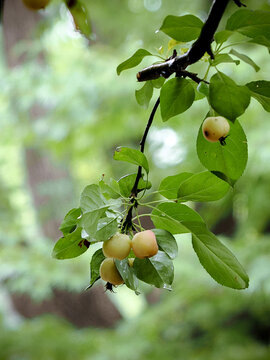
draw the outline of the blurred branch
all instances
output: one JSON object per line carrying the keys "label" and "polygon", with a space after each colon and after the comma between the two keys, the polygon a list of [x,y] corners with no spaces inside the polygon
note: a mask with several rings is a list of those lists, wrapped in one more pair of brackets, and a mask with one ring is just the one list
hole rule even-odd
{"label": "blurred branch", "polygon": [[214,57],[211,48],[211,44],[220,21],[230,0],[214,0],[208,16],[203,26],[200,34],[198,38],[192,45],[189,51],[185,54],[166,61],[164,63],[152,65],[144,69],[137,74],[137,78],[139,82],[156,79],[160,77],[168,78],[170,76],[174,73],[180,72],[186,69],[190,65],[196,62],[207,52],[213,60]]}
{"label": "blurred branch", "polygon": [[0,24],[2,24],[3,14],[4,4],[4,0],[0,0]]}

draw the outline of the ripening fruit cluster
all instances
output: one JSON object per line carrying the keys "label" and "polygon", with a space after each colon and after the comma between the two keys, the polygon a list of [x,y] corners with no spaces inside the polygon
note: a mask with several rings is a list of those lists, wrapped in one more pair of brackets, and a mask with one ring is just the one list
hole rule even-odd
{"label": "ripening fruit cluster", "polygon": [[207,141],[212,142],[216,142],[220,141],[222,145],[222,140],[224,141],[230,130],[230,126],[228,122],[224,117],[220,116],[215,116],[213,117],[207,117],[204,121],[202,127],[202,129],[203,135]]}
{"label": "ripening fruit cluster", "polygon": [[27,7],[32,10],[39,10],[45,8],[48,4],[50,0],[23,0],[23,2],[25,5]]}
{"label": "ripening fruit cluster", "polygon": [[[135,234],[132,240],[130,240],[129,236],[121,233],[117,233],[108,240],[103,243],[103,252],[106,257],[100,266],[100,276],[103,280],[112,284],[113,285],[119,285],[125,283],[121,276],[115,264],[114,259],[122,260],[126,258],[129,254],[132,249],[136,257],[142,259],[151,257],[157,254],[158,250],[158,247],[155,235],[151,230],[147,230]],[[128,258],[129,266],[133,266],[134,258]]]}

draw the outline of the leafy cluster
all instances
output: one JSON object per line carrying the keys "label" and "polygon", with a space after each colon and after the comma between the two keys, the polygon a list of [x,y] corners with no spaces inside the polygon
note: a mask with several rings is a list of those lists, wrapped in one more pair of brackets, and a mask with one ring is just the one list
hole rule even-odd
{"label": "leafy cluster", "polygon": [[[175,78],[166,81],[166,76],[147,81],[135,95],[139,105],[148,106],[155,89],[160,89],[160,105],[162,120],[166,121],[190,108],[195,100],[207,99],[209,106],[209,112],[206,116],[216,115],[225,117],[230,122],[230,132],[224,147],[219,143],[210,143],[204,138],[200,127],[197,139],[197,154],[202,164],[208,170],[195,174],[185,172],[163,178],[157,191],[145,193],[151,189],[148,160],[144,154],[144,144],[150,124],[141,143],[141,151],[121,146],[115,151],[114,159],[138,166],[138,171],[124,176],[117,180],[105,181],[104,177],[98,183],[87,186],[82,193],[79,207],[70,211],[60,226],[63,236],[55,245],[52,255],[58,259],[67,259],[81,255],[94,243],[101,243],[108,240],[118,231],[134,236],[134,232],[144,230],[140,221],[141,216],[151,217],[160,252],[148,259],[136,259],[133,267],[129,266],[128,259],[114,261],[124,281],[126,286],[138,293],[138,280],[157,287],[171,289],[174,274],[173,261],[177,254],[177,246],[174,235],[188,233],[192,235],[193,248],[203,266],[213,279],[222,285],[236,289],[248,288],[249,279],[244,269],[235,257],[208,228],[201,216],[192,208],[183,203],[188,201],[199,202],[215,201],[223,198],[244,172],[248,157],[246,136],[237,118],[245,112],[249,105],[251,97],[259,101],[266,111],[270,111],[270,82],[263,80],[250,82],[244,85],[240,85],[218,69],[219,64],[228,63],[239,65],[241,61],[251,65],[256,72],[261,68],[249,57],[233,48],[238,45],[254,43],[270,48],[270,12],[239,9],[228,19],[225,29],[216,33],[213,48],[202,60],[202,69],[207,60],[207,68],[204,75],[200,78],[195,74],[187,71],[177,73]],[[193,14],[183,16],[167,16],[159,30],[171,37],[168,48],[174,48],[172,59],[177,55],[176,50],[184,53],[193,46],[189,42],[197,38],[203,26],[203,22]],[[162,63],[169,60],[158,54],[154,55],[144,49],[139,49],[134,55],[118,66],[117,73],[135,67],[147,56],[157,56],[162,58]],[[99,267],[104,258],[103,252],[100,248],[93,255],[90,263],[91,271],[90,288],[99,278]],[[152,194],[159,194],[159,200],[149,202],[141,200]],[[150,213],[138,214],[138,206],[148,207]],[[215,71],[208,82],[209,71]],[[154,109],[159,105],[159,99]]]}

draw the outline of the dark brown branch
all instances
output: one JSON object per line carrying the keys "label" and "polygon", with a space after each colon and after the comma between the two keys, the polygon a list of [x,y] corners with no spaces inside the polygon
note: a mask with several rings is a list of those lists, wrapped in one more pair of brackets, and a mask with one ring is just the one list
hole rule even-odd
{"label": "dark brown branch", "polygon": [[194,81],[195,82],[199,84],[201,82],[203,82],[209,84],[209,82],[205,80],[198,77],[196,73],[194,73],[184,70],[182,70],[176,73],[177,78],[178,77],[188,77]]}
{"label": "dark brown branch", "polygon": [[[133,208],[138,206],[137,205],[136,197],[138,193],[138,187],[139,181],[142,176],[142,168],[140,165],[138,168],[137,175],[135,180],[134,185],[131,191],[130,200],[130,206],[127,213],[126,217],[122,224],[121,228],[122,232],[128,233],[129,229],[134,230],[132,223],[132,216]],[[160,103],[160,98],[158,98],[152,110],[147,123],[144,133],[140,142],[140,150],[143,154],[144,153],[145,143],[156,112]]]}
{"label": "dark brown branch", "polygon": [[[196,62],[207,52],[212,59],[214,57],[211,48],[211,44],[220,21],[230,0],[214,0],[207,19],[203,26],[199,37],[193,44],[190,50],[185,54],[181,56],[175,56],[178,54],[174,51],[173,55],[163,63],[153,65],[143,70],[137,74],[138,81],[144,81],[156,79],[162,76],[162,77],[167,78],[174,73],[178,76],[189,77],[198,83],[202,81],[196,74],[186,71],[186,67]],[[126,233],[130,230],[134,230],[132,223],[132,218],[133,208],[138,206],[136,198],[138,193],[138,185],[142,175],[142,167],[139,166],[133,188],[132,187],[130,198],[130,205],[126,217],[122,222],[121,231]],[[148,121],[142,138],[140,144],[140,151],[144,153],[145,142],[156,112],[160,102],[160,98],[158,98],[153,108]]]}
{"label": "dark brown branch", "polygon": [[198,39],[193,43],[189,51],[185,54],[168,60],[163,63],[153,65],[144,69],[137,74],[137,78],[139,82],[156,79],[162,76],[162,77],[167,78],[173,74],[173,73],[183,71],[190,65],[197,62],[206,52],[213,58],[213,54],[211,48],[211,44],[220,21],[230,0],[214,0],[213,4],[210,10],[208,17],[203,26],[200,34]]}
{"label": "dark brown branch", "polygon": [[233,0],[238,7],[242,7],[241,6],[245,7],[247,6],[240,1],[238,0]]}
{"label": "dark brown branch", "polygon": [[[142,138],[140,144],[140,150],[143,154],[144,153],[144,149],[147,136],[153,121],[155,114],[160,102],[160,98],[158,98],[153,108],[148,121]],[[134,197],[136,197],[138,192],[138,184],[140,179],[142,175],[142,168],[143,167],[139,166],[135,182],[131,192],[131,196]]]}

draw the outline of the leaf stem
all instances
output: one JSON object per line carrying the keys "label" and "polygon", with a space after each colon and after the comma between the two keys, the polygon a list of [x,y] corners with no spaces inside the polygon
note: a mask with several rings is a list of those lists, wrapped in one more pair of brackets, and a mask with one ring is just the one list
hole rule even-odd
{"label": "leaf stem", "polygon": [[217,54],[224,50],[224,49],[234,46],[238,45],[245,44],[246,41],[241,41],[243,42],[237,42],[229,44],[217,50]]}

